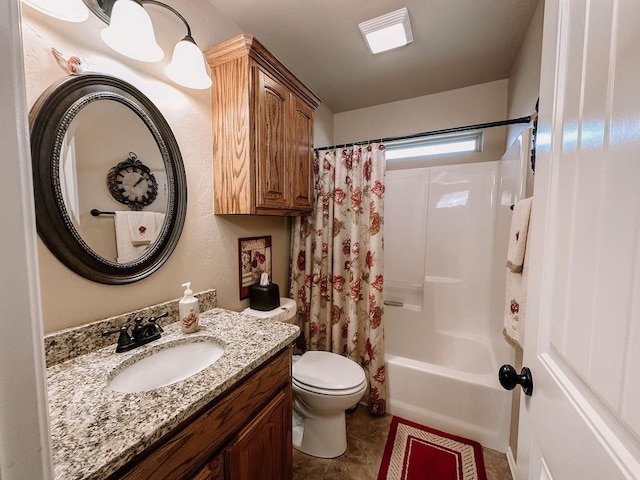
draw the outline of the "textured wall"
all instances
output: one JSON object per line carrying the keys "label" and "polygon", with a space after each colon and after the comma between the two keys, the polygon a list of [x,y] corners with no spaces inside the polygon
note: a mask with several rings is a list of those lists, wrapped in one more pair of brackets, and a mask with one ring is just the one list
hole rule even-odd
{"label": "textured wall", "polygon": [[315,112],[314,119],[314,147],[317,148],[333,145],[334,114],[324,105],[320,105]]}
{"label": "textured wall", "polygon": [[[530,115],[534,112],[536,101],[539,95],[542,46],[544,1],[540,0],[511,71],[509,82],[508,103],[508,111],[510,116],[515,117]],[[513,457],[517,457],[517,447],[518,425],[521,395],[515,390],[512,395],[511,429],[509,444]],[[511,144],[517,137],[522,129],[527,127],[514,125],[509,127],[507,135],[507,145]],[[525,197],[533,196],[533,173],[529,165],[527,172]],[[516,352],[515,368],[520,371],[522,364],[522,352]]]}
{"label": "textured wall", "polygon": [[[508,111],[512,118],[534,114],[536,101],[539,95],[542,43],[544,1],[541,0],[537,7],[517,57],[514,62],[510,75],[508,97]],[[509,127],[507,135],[507,146],[516,138],[523,127],[514,125]],[[533,172],[529,168],[527,176],[527,184],[526,197],[531,196],[533,192]]]}
{"label": "textured wall", "polygon": [[[544,3],[542,0],[538,5],[510,73],[508,95],[508,114],[514,117],[530,115],[534,112],[536,101],[539,95],[541,59],[542,43],[542,30]],[[509,145],[517,136],[523,127],[515,125],[508,128],[507,144]]]}
{"label": "textured wall", "polygon": [[[399,136],[452,127],[502,120],[506,119],[508,80],[492,82],[375,106],[336,114],[334,118],[334,140],[336,144],[394,136]],[[505,128],[493,128],[485,130],[483,152],[465,155],[465,160],[471,161],[498,160],[504,152]],[[456,157],[456,163],[460,163],[461,155]]]}
{"label": "textured wall", "polygon": [[[185,89],[175,86],[165,77],[162,69],[169,62],[173,44],[185,35],[180,22],[162,9],[150,6],[148,10],[154,21],[159,43],[165,52],[165,59],[155,65],[133,61],[112,52],[100,41],[99,32],[105,25],[93,16],[82,24],[65,23],[43,15],[23,5],[22,22],[28,106],[52,83],[67,74],[58,65],[49,50],[54,47],[66,55],[79,55],[86,61],[89,70],[115,75],[133,84],[154,102],[168,121],[180,146],[186,171],[188,187],[188,208],[185,227],[178,245],[172,256],[160,270],[140,282],[122,286],[103,285],[86,280],[67,269],[48,250],[42,242],[38,242],[41,290],[45,332],[50,332],[100,319],[178,297],[182,294],[181,282],[191,281],[193,290],[217,289],[219,306],[236,310],[247,307],[247,301],[239,302],[237,245],[238,237],[273,235],[273,279],[286,294],[288,281],[289,227],[287,219],[275,217],[218,217],[213,215],[211,104],[209,92]],[[237,34],[241,31],[206,1],[172,2],[191,24],[193,35],[202,49]]]}

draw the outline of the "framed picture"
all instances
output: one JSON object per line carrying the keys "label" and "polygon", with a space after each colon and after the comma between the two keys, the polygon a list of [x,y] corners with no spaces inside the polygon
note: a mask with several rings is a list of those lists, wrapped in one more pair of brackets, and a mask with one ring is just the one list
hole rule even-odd
{"label": "framed picture", "polygon": [[249,287],[254,284],[259,282],[262,273],[267,273],[269,277],[269,281],[272,282],[271,257],[271,236],[264,236],[260,237],[239,238],[239,279],[240,301],[249,297]]}

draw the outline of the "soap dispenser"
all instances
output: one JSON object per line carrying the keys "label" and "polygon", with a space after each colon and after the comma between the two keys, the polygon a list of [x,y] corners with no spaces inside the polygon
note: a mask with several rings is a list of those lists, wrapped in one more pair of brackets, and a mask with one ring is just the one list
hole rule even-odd
{"label": "soap dispenser", "polygon": [[183,333],[192,333],[199,330],[199,302],[197,298],[193,296],[193,292],[190,288],[190,282],[186,282],[181,286],[186,287],[183,298],[179,302],[179,314]]}

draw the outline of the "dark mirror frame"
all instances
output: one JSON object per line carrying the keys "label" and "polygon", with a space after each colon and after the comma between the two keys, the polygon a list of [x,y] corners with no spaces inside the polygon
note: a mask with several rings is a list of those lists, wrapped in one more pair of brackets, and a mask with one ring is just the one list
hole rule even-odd
{"label": "dark mirror frame", "polygon": [[[154,104],[143,93],[127,82],[109,75],[88,73],[65,78],[53,84],[43,93],[30,110],[29,119],[31,135],[31,148],[37,231],[40,237],[52,253],[65,265],[76,273],[92,281],[107,284],[127,284],[141,280],[160,268],[175,249],[183,229],[187,206],[187,188],[186,177],[179,146],[166,120]],[[121,264],[108,260],[94,252],[79,235],[72,222],[65,206],[60,185],[59,170],[61,144],[72,120],[84,106],[96,100],[113,100],[127,106],[145,123],[156,142],[161,153],[167,174],[168,198],[165,221],[157,239],[141,257],[132,262]],[[105,124],[104,129],[115,127]]]}

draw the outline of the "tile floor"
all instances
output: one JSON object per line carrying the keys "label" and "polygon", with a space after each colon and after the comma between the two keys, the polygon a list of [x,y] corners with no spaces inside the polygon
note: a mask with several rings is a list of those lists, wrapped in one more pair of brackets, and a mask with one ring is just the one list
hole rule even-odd
{"label": "tile floor", "polygon": [[[386,441],[392,415],[377,418],[369,416],[364,406],[358,406],[355,412],[347,413],[347,437],[348,447],[346,452],[340,457],[333,459],[322,459],[309,456],[294,449],[293,460],[293,480],[376,480]],[[483,448],[485,467],[488,480],[512,480],[507,461],[505,455],[491,449]]]}

